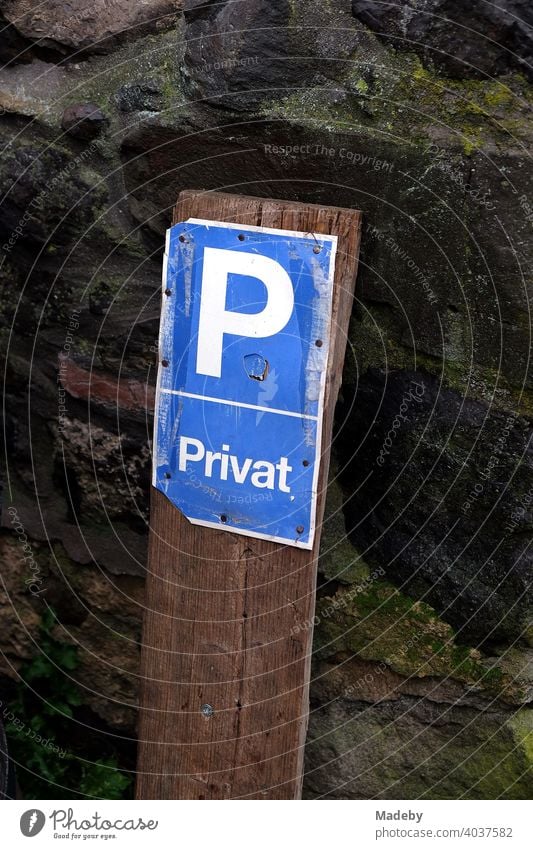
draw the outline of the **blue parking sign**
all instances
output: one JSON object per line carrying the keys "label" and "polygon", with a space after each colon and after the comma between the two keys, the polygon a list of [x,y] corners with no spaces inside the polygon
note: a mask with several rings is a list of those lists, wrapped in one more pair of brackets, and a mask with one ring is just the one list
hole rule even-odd
{"label": "blue parking sign", "polygon": [[167,233],[164,270],[154,437],[153,483],[192,523],[309,549],[313,547],[325,384],[329,347],[336,237],[203,220],[191,219],[173,226]]}

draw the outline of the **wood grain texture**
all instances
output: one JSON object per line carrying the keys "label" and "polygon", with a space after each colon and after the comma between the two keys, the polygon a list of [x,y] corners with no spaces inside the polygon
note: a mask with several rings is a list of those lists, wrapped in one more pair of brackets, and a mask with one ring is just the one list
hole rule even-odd
{"label": "wood grain texture", "polygon": [[[218,193],[181,192],[174,214],[174,223],[194,217],[338,236],[333,302],[332,333],[326,385],[316,535],[312,552],[190,524],[159,491],[152,489],[151,527],[142,656],[137,799],[221,799],[238,798],[293,799],[301,797],[304,746],[307,728],[312,629],[296,627],[314,618],[317,562],[328,475],[330,445],[335,404],[340,384],[356,275],[361,225],[360,211]],[[206,704],[214,710],[210,717],[201,712]]]}

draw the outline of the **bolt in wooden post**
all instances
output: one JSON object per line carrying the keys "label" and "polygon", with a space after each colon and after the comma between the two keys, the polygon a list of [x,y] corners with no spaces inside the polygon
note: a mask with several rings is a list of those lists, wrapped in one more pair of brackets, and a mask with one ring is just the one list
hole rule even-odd
{"label": "bolt in wooden post", "polygon": [[191,524],[159,491],[152,489],[149,554],[142,651],[137,794],[138,799],[297,799],[301,795],[304,747],[307,729],[310,670],[318,552],[325,500],[334,409],[340,385],[357,268],[362,213],[355,210],[219,193],[181,192],[174,214],[174,223],[191,217],[312,233],[338,235],[334,284],[331,341],[326,381],[316,535],[312,552]]}

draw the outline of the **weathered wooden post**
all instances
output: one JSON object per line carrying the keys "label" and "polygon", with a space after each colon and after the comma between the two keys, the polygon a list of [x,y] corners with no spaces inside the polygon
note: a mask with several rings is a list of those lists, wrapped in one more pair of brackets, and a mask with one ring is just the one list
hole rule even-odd
{"label": "weathered wooden post", "polygon": [[[342,372],[361,233],[360,211],[220,193],[182,191],[174,212],[174,223],[185,222],[169,255],[163,309],[157,422],[141,676],[137,797],[150,799],[300,798],[307,721],[317,562],[328,474],[333,415]],[[236,364],[231,377],[242,381],[243,391],[252,387],[261,403],[231,399],[216,388],[223,385],[221,346],[224,345],[224,364]],[[178,355],[169,346],[180,322],[199,322]],[[246,305],[238,301],[245,275],[260,279]],[[251,496],[228,495],[255,474],[253,497],[247,483],[242,491]],[[192,275],[200,273],[200,254],[203,247],[203,275],[200,295]],[[202,436],[192,432],[192,422],[202,421]],[[241,289],[230,283],[232,273],[240,274]],[[200,525],[191,523],[174,504],[178,504]],[[181,280],[185,293],[173,290],[173,281]],[[264,520],[282,504],[283,515]],[[268,452],[278,443],[277,464]],[[315,293],[310,301],[305,298],[306,285]],[[202,504],[191,506],[190,499],[204,497]],[[225,315],[220,333],[216,316]]]}

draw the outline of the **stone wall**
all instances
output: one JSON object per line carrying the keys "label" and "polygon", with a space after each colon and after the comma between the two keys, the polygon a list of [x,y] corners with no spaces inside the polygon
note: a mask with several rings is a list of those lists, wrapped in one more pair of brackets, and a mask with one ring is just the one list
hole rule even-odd
{"label": "stone wall", "polygon": [[90,16],[86,3],[2,1],[0,164],[1,338],[7,357],[6,475],[0,615],[1,676],[8,693],[36,657],[46,609],[56,611],[49,638],[76,651],[76,668],[68,673],[79,695],[70,730],[113,736],[127,744],[134,737],[148,514],[150,452],[163,238],[177,194],[183,188],[217,189],[359,208],[364,212],[362,255],[333,450],[334,462],[320,564],[306,795],[315,798],[527,798],[531,791],[531,582],[533,381],[530,366],[531,226],[531,11],[523,0],[486,4],[440,0],[388,4],[339,0],[152,3],[96,3]]}

